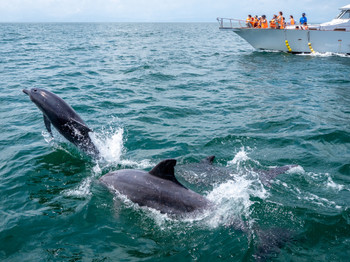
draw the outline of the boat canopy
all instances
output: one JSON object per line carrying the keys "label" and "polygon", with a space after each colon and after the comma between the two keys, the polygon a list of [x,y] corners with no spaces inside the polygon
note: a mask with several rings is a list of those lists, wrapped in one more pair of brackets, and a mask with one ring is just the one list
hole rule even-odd
{"label": "boat canopy", "polygon": [[345,6],[344,6],[338,9],[343,10],[350,10],[350,4]]}

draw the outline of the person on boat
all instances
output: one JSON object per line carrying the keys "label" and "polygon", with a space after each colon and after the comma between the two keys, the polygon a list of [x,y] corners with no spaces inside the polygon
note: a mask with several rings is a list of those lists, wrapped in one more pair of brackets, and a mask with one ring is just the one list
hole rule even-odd
{"label": "person on boat", "polygon": [[295,29],[298,30],[299,30],[299,26],[296,26]]}
{"label": "person on boat", "polygon": [[279,15],[277,19],[278,23],[278,29],[284,29],[284,21],[283,12],[281,11],[280,10]]}
{"label": "person on boat", "polygon": [[275,29],[277,28],[277,15],[273,15],[273,17],[270,21],[270,28]]}
{"label": "person on boat", "polygon": [[295,21],[292,15],[290,15],[290,25],[295,25]]}
{"label": "person on boat", "polygon": [[253,22],[254,23],[253,26],[255,28],[259,27],[258,26],[259,20],[257,15],[255,15]]}
{"label": "person on boat", "polygon": [[246,20],[246,26],[250,28],[252,28],[254,23],[254,18],[250,15],[249,14]]}
{"label": "person on boat", "polygon": [[302,28],[304,29],[302,30],[309,30],[307,23],[306,22],[304,23]]}
{"label": "person on boat", "polygon": [[267,27],[268,29],[268,22],[265,15],[262,15],[260,22],[260,28],[266,29]]}
{"label": "person on boat", "polygon": [[258,23],[257,28],[261,28],[261,24],[262,18],[260,15],[258,18]]}
{"label": "person on boat", "polygon": [[302,12],[302,17],[300,19],[300,24],[303,25],[305,23],[307,23],[307,19],[304,12],[303,14]]}

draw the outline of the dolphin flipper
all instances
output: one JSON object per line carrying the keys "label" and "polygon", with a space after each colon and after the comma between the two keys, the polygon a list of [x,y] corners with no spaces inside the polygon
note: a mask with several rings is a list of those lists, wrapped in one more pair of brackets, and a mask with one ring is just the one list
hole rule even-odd
{"label": "dolphin flipper", "polygon": [[47,130],[50,134],[53,138],[53,136],[51,128],[51,123],[50,121],[45,114],[43,114],[44,122],[45,125]]}
{"label": "dolphin flipper", "polygon": [[185,188],[187,188],[181,184],[176,178],[174,174],[174,168],[176,164],[176,160],[174,159],[168,159],[162,161],[153,168],[149,173],[150,174],[157,177],[164,179],[169,180]]}

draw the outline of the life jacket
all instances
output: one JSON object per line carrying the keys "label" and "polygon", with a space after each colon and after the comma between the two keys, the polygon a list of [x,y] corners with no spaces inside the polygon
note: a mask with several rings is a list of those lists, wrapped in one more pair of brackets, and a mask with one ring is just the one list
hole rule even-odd
{"label": "life jacket", "polygon": [[278,21],[277,19],[279,26],[280,29],[284,29],[284,21],[283,16],[279,15],[278,17]]}
{"label": "life jacket", "polygon": [[251,17],[250,22],[252,26],[253,28],[254,26],[254,19],[255,18]]}
{"label": "life jacket", "polygon": [[254,24],[254,18],[252,17],[248,18],[250,17],[247,17],[246,21],[247,25],[249,22],[252,26],[253,28]]}
{"label": "life jacket", "polygon": [[260,21],[256,18],[254,18],[253,21],[253,27],[258,27],[258,22]]}
{"label": "life jacket", "polygon": [[257,28],[261,28],[261,20],[258,20],[258,23]]}
{"label": "life jacket", "polygon": [[272,19],[270,22],[270,28],[271,28],[275,29],[276,27],[276,23],[275,19]]}
{"label": "life jacket", "polygon": [[261,28],[268,28],[268,23],[266,19],[262,19],[261,22]]}
{"label": "life jacket", "polygon": [[292,18],[290,23],[291,25],[295,25],[295,22],[293,18]]}

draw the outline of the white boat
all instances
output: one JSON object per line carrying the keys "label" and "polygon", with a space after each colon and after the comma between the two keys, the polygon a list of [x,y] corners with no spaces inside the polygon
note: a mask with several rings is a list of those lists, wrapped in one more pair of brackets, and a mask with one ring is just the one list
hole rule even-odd
{"label": "white boat", "polygon": [[245,20],[226,18],[217,18],[220,26],[219,28],[223,30],[231,30],[247,41],[251,45],[256,49],[261,50],[274,50],[295,53],[311,53],[315,52],[324,53],[328,52],[335,53],[341,53],[350,54],[350,5],[343,6],[345,7],[340,8],[341,12],[336,18],[329,22],[316,25],[309,25],[309,30],[304,30],[296,29],[296,26],[288,26],[284,29],[274,29],[268,28],[264,29],[260,28],[253,28],[247,27]]}

